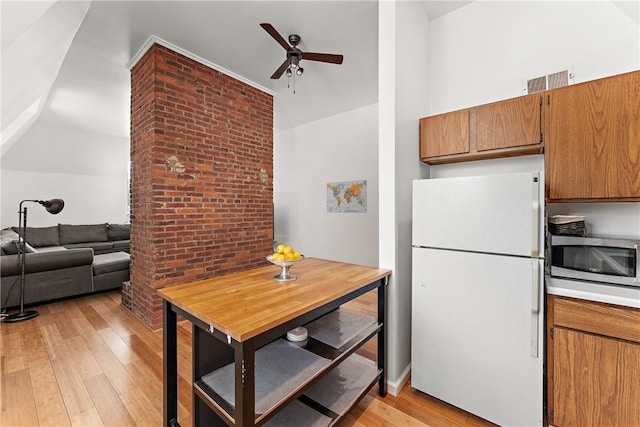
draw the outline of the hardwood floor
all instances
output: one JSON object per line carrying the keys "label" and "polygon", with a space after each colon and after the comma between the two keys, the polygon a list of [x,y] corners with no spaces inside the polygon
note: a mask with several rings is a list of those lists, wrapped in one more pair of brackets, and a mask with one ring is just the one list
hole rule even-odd
{"label": "hardwood floor", "polygon": [[[40,314],[35,319],[13,324],[0,323],[1,387],[0,393],[1,409],[0,426],[162,426],[162,331],[152,331],[122,306],[119,292],[110,292],[34,307]],[[491,424],[414,390],[408,385],[397,396],[378,397],[375,387],[340,423],[341,427],[384,426],[487,426]],[[191,338],[190,323],[180,322],[178,337],[179,399],[179,422],[184,427],[191,426]],[[375,311],[374,300],[358,300],[350,303],[353,309],[368,312]],[[364,356],[375,354],[374,346],[367,346],[361,350]]]}

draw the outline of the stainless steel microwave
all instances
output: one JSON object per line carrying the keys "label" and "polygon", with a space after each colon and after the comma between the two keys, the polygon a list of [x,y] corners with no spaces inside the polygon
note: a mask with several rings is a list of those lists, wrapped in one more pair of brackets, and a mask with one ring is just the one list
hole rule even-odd
{"label": "stainless steel microwave", "polygon": [[640,240],[627,240],[621,239],[551,235],[551,277],[566,278],[631,286],[640,287]]}

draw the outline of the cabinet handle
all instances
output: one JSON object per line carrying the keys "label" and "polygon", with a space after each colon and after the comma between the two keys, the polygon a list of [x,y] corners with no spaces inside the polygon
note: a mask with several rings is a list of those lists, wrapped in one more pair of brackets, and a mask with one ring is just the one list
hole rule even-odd
{"label": "cabinet handle", "polygon": [[542,95],[539,99],[539,129],[540,137],[539,142],[542,143],[543,141],[543,100]]}

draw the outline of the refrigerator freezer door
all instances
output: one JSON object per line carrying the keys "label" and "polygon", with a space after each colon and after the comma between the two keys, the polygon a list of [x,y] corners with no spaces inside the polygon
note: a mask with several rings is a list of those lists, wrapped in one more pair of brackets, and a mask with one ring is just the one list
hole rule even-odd
{"label": "refrigerator freezer door", "polygon": [[[543,285],[532,283],[534,273],[542,281],[542,260],[421,248],[413,248],[412,361],[412,386],[424,392],[502,426],[541,426],[543,418],[543,316],[539,306],[542,301]],[[532,271],[532,261],[538,264],[537,274]]]}
{"label": "refrigerator freezer door", "polygon": [[542,172],[418,180],[413,182],[413,217],[412,240],[413,246],[462,250],[533,257],[543,257],[542,245],[543,231],[541,208],[543,197]]}

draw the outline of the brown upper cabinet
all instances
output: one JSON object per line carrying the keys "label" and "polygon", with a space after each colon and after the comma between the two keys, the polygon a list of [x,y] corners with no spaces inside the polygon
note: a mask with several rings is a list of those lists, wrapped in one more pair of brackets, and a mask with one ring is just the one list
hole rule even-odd
{"label": "brown upper cabinet", "polygon": [[640,201],[640,71],[627,73],[452,112],[420,119],[420,161],[433,165],[503,157],[545,153],[546,198],[548,202]]}
{"label": "brown upper cabinet", "polygon": [[542,138],[543,96],[539,93],[443,114],[422,118],[420,122],[420,156],[422,161],[429,164],[439,164],[541,153],[543,145]]}
{"label": "brown upper cabinet", "polygon": [[424,118],[420,120],[420,149],[421,157],[428,158],[463,154],[469,152],[470,146],[469,123],[469,110],[463,110],[442,114]]}
{"label": "brown upper cabinet", "polygon": [[476,108],[477,151],[497,150],[511,148],[536,146],[536,152],[540,152],[542,140],[542,102],[543,98],[541,94],[533,94],[525,96],[480,106]]}
{"label": "brown upper cabinet", "polygon": [[576,201],[640,201],[640,71],[637,71],[551,90],[546,92],[545,157],[545,167],[547,200],[553,202]]}

